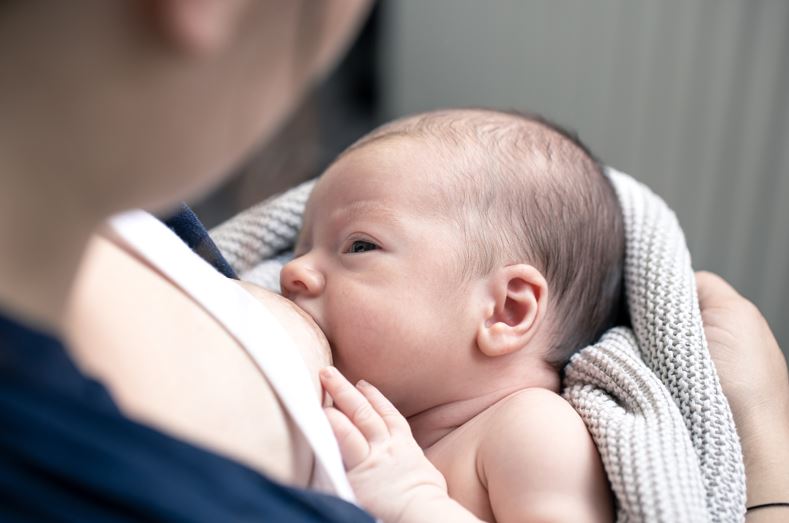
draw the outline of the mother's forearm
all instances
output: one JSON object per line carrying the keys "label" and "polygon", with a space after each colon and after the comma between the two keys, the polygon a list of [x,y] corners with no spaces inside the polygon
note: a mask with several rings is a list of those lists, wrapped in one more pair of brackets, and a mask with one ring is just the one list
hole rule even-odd
{"label": "mother's forearm", "polygon": [[[748,507],[778,502],[789,503],[789,412],[784,412],[782,416],[776,416],[774,412],[762,417],[758,425],[755,416],[753,420],[754,426],[742,429],[742,442],[746,472],[747,502]],[[782,522],[789,521],[789,506],[779,506],[748,511],[747,522]]]}

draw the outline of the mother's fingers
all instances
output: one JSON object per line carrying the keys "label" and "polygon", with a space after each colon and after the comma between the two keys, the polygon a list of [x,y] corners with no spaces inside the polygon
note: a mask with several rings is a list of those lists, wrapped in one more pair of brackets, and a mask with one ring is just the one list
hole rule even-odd
{"label": "mother's fingers", "polygon": [[328,393],[333,399],[335,408],[344,414],[370,443],[383,441],[389,438],[389,430],[384,421],[365,396],[355,387],[334,367],[326,367],[320,371],[321,382]]}
{"label": "mother's fingers", "polygon": [[704,271],[700,271],[695,273],[697,288],[698,299],[702,310],[708,307],[716,307],[738,300],[745,300],[728,282],[716,274]]}

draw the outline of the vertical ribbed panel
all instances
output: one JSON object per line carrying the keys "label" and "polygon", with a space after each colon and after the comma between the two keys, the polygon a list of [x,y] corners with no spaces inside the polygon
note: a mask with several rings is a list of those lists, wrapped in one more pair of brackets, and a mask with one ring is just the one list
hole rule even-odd
{"label": "vertical ribbed panel", "polygon": [[574,129],[605,161],[649,184],[674,207],[686,232],[696,267],[720,272],[765,312],[785,351],[789,352],[789,323],[784,312],[789,306],[789,133],[789,2],[782,0],[562,0],[480,2],[473,0],[398,0],[385,4],[382,68],[386,117],[442,106],[478,105],[523,108],[542,113]]}

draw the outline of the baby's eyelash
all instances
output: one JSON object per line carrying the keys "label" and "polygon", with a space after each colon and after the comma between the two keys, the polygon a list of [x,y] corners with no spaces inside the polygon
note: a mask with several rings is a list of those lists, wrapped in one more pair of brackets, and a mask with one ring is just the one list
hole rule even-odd
{"label": "baby's eyelash", "polygon": [[349,254],[358,254],[371,251],[376,250],[380,247],[373,242],[366,240],[354,240],[348,247],[345,252]]}

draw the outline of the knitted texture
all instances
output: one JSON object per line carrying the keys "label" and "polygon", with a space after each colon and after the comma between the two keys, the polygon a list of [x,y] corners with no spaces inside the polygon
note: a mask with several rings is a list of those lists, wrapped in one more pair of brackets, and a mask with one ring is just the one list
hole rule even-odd
{"label": "knitted texture", "polygon": [[[729,406],[722,392],[706,346],[696,294],[695,279],[682,231],[673,212],[649,189],[625,174],[609,171],[623,210],[626,237],[625,288],[633,328],[617,327],[607,332],[598,343],[577,352],[565,369],[564,396],[581,415],[597,445],[617,501],[618,522],[733,522],[745,520],[745,481],[741,450]],[[278,275],[282,265],[287,261],[301,225],[301,216],[313,182],[309,182],[249,209],[211,232],[217,245],[242,278],[279,292]]]}
{"label": "knitted texture", "polygon": [[264,281],[258,283],[267,288],[276,280],[275,291],[279,289],[279,273],[282,263],[273,265],[267,264],[272,269],[260,271],[258,265],[293,247],[301,227],[303,211],[315,181],[310,180],[280,195],[268,199],[244,211],[210,231],[210,235],[227,260],[244,281],[246,273],[252,272]]}

